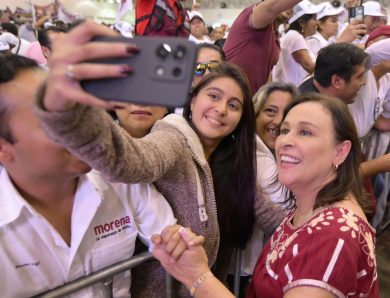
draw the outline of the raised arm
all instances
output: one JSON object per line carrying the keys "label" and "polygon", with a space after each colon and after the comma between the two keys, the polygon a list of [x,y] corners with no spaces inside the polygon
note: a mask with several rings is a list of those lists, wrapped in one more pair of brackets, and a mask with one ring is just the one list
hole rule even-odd
{"label": "raised arm", "polygon": [[42,125],[50,137],[80,157],[113,181],[129,183],[144,182],[151,182],[156,180],[166,173],[181,155],[180,151],[181,143],[176,137],[170,140],[169,137],[172,131],[168,129],[149,138],[138,140],[132,138],[114,122],[104,110],[90,107],[111,108],[112,104],[103,101],[85,92],[81,87],[79,81],[86,79],[95,79],[107,77],[120,77],[127,74],[129,67],[121,65],[110,65],[90,64],[84,62],[93,59],[107,57],[120,57],[132,55],[136,47],[121,43],[109,44],[94,42],[89,42],[95,35],[116,35],[111,30],[91,23],[87,23],[77,27],[63,38],[54,43],[53,52],[50,62],[50,71],[44,92],[42,94],[37,113],[41,120]]}
{"label": "raised arm", "polygon": [[273,22],[280,13],[291,8],[302,0],[264,0],[256,6],[253,12],[251,19],[251,23],[253,28],[260,29],[264,28]]}

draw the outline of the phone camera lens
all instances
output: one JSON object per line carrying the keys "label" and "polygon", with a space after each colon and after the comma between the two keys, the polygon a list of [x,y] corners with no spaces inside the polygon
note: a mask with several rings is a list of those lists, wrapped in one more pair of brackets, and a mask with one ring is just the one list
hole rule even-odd
{"label": "phone camera lens", "polygon": [[180,68],[176,67],[175,67],[172,72],[172,73],[174,77],[178,77],[182,74],[182,70]]}
{"label": "phone camera lens", "polygon": [[168,44],[164,43],[165,44],[162,44],[158,47],[157,52],[157,56],[161,58],[162,59],[166,59],[167,57],[171,52],[172,51],[171,48]]}
{"label": "phone camera lens", "polygon": [[155,73],[158,77],[162,77],[165,73],[165,71],[164,67],[160,66],[159,66],[155,69]]}
{"label": "phone camera lens", "polygon": [[184,57],[186,52],[186,48],[182,46],[178,46],[174,53],[174,58],[180,60]]}

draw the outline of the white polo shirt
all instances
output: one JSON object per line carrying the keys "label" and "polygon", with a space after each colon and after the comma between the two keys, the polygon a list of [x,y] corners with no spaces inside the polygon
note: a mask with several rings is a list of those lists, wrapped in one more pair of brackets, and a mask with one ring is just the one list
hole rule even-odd
{"label": "white polo shirt", "polygon": [[[81,176],[74,201],[71,230],[72,240],[69,248],[55,229],[50,225],[48,221],[32,208],[21,196],[12,184],[6,170],[0,168],[0,288],[2,297],[26,297],[38,294],[98,270],[132,256],[137,235],[146,241],[155,233],[160,233],[165,226],[176,222],[171,209],[169,205],[159,192],[150,184],[133,184],[109,183],[103,179],[99,173],[95,171]],[[130,281],[130,274],[128,271],[114,277],[113,288],[114,297],[129,297]],[[76,293],[71,297],[105,297],[105,287],[100,283]]]}
{"label": "white polo shirt", "polygon": [[373,73],[369,70],[366,74],[366,83],[359,91],[356,98],[355,102],[348,104],[348,108],[354,120],[357,129],[358,135],[360,139],[364,138],[370,131],[374,124],[380,108],[380,100],[378,95],[378,91],[375,77]]}

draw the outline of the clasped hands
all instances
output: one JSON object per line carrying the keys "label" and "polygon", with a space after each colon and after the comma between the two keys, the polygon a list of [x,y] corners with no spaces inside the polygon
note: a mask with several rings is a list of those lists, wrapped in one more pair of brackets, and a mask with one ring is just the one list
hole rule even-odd
{"label": "clasped hands", "polygon": [[160,261],[162,265],[173,277],[181,282],[189,289],[190,289],[195,280],[197,280],[201,275],[210,270],[208,266],[208,260],[203,246],[204,242],[204,236],[199,236],[192,232],[191,229],[182,227],[178,225],[174,225],[172,226],[167,226],[160,235],[153,235],[152,240],[154,247],[152,254]]}

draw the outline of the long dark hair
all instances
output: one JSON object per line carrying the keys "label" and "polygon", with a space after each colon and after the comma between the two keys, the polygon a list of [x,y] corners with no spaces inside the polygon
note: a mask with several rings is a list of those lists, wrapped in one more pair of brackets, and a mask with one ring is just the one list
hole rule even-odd
{"label": "long dark hair", "polygon": [[[245,74],[236,66],[226,63],[221,63],[218,68],[206,75],[194,88],[191,93],[191,99],[198,95],[199,92],[214,80],[225,77],[233,79],[239,85],[243,95],[243,112],[240,120],[236,128],[231,135],[226,136],[221,142],[209,158],[209,164],[211,169],[214,182],[214,187],[217,205],[218,220],[220,228],[221,238],[235,247],[244,248],[246,244],[252,236],[254,221],[254,200],[256,193],[256,169],[255,154],[256,150],[255,135],[255,120],[254,111],[251,99],[249,83]],[[184,109],[183,115],[187,120],[192,127],[193,125],[190,118],[191,111],[190,106],[191,102],[188,102]]]}
{"label": "long dark hair", "polygon": [[[354,121],[347,107],[340,99],[315,93],[308,93],[301,96],[287,107],[284,112],[283,120],[291,109],[300,104],[308,102],[317,102],[330,113],[332,119],[335,142],[340,143],[347,140],[351,142],[351,149],[347,157],[343,163],[338,166],[336,178],[326,185],[318,192],[314,208],[326,206],[343,200],[351,193],[366,213],[372,212],[370,202],[364,194],[362,186],[362,179],[360,171],[361,152],[360,145]],[[295,201],[293,193],[288,190],[288,201],[295,205]]]}

